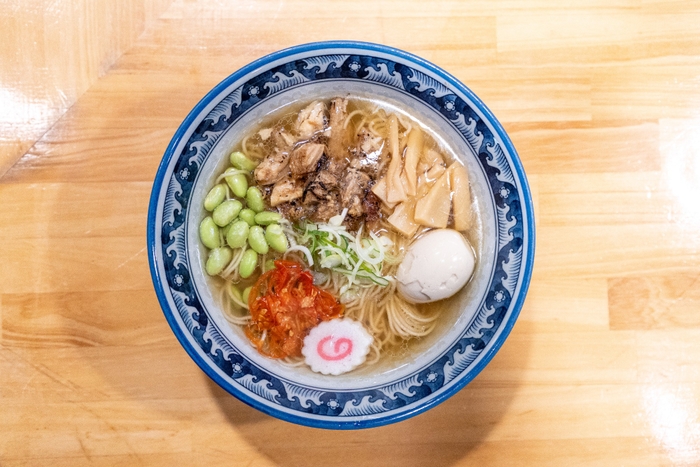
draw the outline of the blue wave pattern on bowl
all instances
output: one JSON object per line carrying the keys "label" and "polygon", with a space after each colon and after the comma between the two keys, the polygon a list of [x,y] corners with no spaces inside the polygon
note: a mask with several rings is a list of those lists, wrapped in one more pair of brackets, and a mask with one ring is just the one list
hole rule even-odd
{"label": "blue wave pattern on bowl", "polygon": [[[520,278],[524,236],[522,205],[514,174],[508,159],[489,128],[469,105],[440,82],[410,66],[384,58],[359,54],[355,55],[325,55],[291,61],[275,67],[252,78],[226,96],[203,120],[186,143],[173,171],[165,196],[161,239],[164,264],[169,288],[181,319],[202,350],[231,379],[258,397],[288,409],[277,416],[299,423],[340,428],[345,424],[361,424],[356,417],[395,411],[435,393],[461,375],[488,345],[507,313]],[[451,122],[474,150],[490,182],[497,213],[497,252],[496,269],[484,303],[467,330],[454,346],[435,362],[402,380],[383,387],[357,391],[331,391],[301,386],[269,374],[237,352],[212,324],[195,291],[185,250],[185,233],[186,209],[194,181],[211,148],[238,117],[269,96],[307,82],[327,79],[353,79],[380,83],[409,94],[433,107]],[[336,417],[328,422],[306,418],[303,414]],[[248,398],[248,402],[268,413],[270,409]],[[365,426],[382,425],[375,419]],[[228,381],[228,391],[238,392]]]}

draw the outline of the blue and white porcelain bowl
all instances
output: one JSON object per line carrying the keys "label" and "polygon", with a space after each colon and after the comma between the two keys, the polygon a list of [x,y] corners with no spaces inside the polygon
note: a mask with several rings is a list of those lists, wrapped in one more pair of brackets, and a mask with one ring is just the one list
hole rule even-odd
{"label": "blue and white porcelain bowl", "polygon": [[[532,272],[534,253],[534,215],[526,177],[513,145],[495,117],[468,88],[446,72],[421,58],[387,46],[356,42],[325,42],[296,46],[262,58],[238,70],[210,91],[183,121],[166,150],[155,179],[148,214],[148,246],[152,278],[164,315],[182,346],[207,375],[228,392],[261,411],[287,421],[320,428],[348,429],[372,427],[400,421],[429,409],[459,391],[485,367],[505,341],[521,309]],[[478,261],[472,286],[430,338],[423,338],[411,354],[338,376],[324,376],[303,368],[292,368],[259,355],[239,329],[235,329],[224,319],[204,272],[197,227],[202,215],[202,201],[216,174],[221,171],[234,143],[268,114],[293,103],[337,96],[354,95],[410,110],[462,159],[470,174],[471,188],[479,214],[480,243],[476,245]]]}

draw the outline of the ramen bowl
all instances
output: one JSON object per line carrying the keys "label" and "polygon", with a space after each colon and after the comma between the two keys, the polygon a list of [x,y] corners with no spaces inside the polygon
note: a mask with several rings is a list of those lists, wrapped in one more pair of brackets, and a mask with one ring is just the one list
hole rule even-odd
{"label": "ramen bowl", "polygon": [[[476,377],[499,350],[514,325],[526,295],[534,258],[534,217],[527,180],[515,149],[500,123],[472,91],[448,73],[415,55],[381,45],[356,42],[323,42],[297,46],[271,54],[239,69],[211,90],[186,117],[167,147],[154,182],[148,214],[148,247],[152,279],[164,315],[181,345],[195,362],[218,385],[247,404],[278,419],[318,428],[349,429],[374,427],[400,421],[425,411],[450,397]],[[198,226],[204,214],[202,203],[217,174],[222,171],[234,144],[272,114],[294,104],[335,96],[351,96],[408,111],[463,163],[469,172],[472,203],[477,213],[475,243],[477,265],[468,290],[443,303],[445,310],[432,336],[411,344],[405,353],[385,356],[378,362],[339,376],[328,376],[262,356],[247,339],[243,331],[227,322],[204,266],[205,256],[199,243]]]}

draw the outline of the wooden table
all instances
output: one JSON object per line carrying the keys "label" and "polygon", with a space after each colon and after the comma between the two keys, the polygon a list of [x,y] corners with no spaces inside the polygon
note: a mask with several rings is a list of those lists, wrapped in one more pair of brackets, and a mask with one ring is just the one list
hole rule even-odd
{"label": "wooden table", "polygon": [[[11,15],[42,14],[43,24],[19,24],[0,30],[3,74],[0,115],[7,115],[9,105],[22,106],[28,117],[4,126],[0,142],[10,169],[0,178],[0,464],[4,466],[244,465],[249,466],[472,466],[477,465],[590,466],[700,466],[700,2],[640,0],[522,1],[308,1],[168,2],[129,37],[80,76],[84,87],[60,102],[25,97],[39,85],[56,91],[56,74],[81,67],[100,41],[80,39],[62,46],[60,33],[37,42],[10,41],[22,27],[85,29],[76,19],[50,23],[56,2],[16,2]],[[421,55],[457,76],[482,98],[504,124],[521,156],[534,196],[537,226],[536,263],[528,297],[512,334],[490,365],[461,392],[431,411],[393,426],[353,432],[332,432],[296,426],[261,414],[222,391],[189,359],[166,324],[150,282],[145,241],[147,204],[157,164],[180,121],[209,89],[240,66],[271,51],[302,42],[341,38],[385,43]],[[111,14],[90,33],[98,36],[135,23]],[[45,54],[22,78],[6,79],[11,68],[25,64],[23,56]],[[71,46],[89,52],[71,54]]]}

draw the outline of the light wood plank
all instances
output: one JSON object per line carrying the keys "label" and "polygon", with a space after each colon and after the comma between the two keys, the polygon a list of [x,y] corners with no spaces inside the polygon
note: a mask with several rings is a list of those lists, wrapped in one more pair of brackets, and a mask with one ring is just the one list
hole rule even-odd
{"label": "light wood plank", "polygon": [[538,122],[534,123],[510,123],[505,126],[518,152],[526,159],[528,175],[541,173],[584,174],[654,171],[661,171],[662,159],[659,153],[659,125],[655,122],[636,121],[629,125],[623,122],[587,122],[575,123],[567,121],[563,123]]}
{"label": "light wood plank", "polygon": [[28,4],[20,1],[3,2],[0,6],[0,28],[3,32],[3,39],[0,43],[0,60],[3,64],[0,121],[0,132],[4,135],[0,140],[0,176],[6,172],[20,156],[60,118],[65,112],[115,61],[118,57],[135,43],[137,37],[168,7],[170,0],[151,0],[105,1],[95,4],[87,0],[67,1],[34,0]]}
{"label": "light wood plank", "polygon": [[[94,455],[110,455],[129,454],[133,456],[157,452],[191,452],[190,409],[179,400],[160,400],[157,407],[143,407],[139,414],[135,413],[130,405],[118,402],[45,404],[41,406],[6,406],[3,410],[2,426],[4,435],[0,442],[0,450],[9,459],[65,457],[90,457]],[[21,420],[27,430],[9,430],[8,427],[15,426]]]}
{"label": "light wood plank", "polygon": [[556,280],[548,279],[547,274],[540,274],[538,269],[535,270],[526,301],[518,321],[516,332],[522,326],[529,333],[537,334],[549,332],[562,333],[588,331],[604,331],[609,329],[608,302],[608,282],[604,279],[560,278]]}
{"label": "light wood plank", "polygon": [[[14,183],[0,184],[0,197],[7,201],[0,206],[0,217],[12,221],[0,225],[0,236],[6,239],[31,240],[46,238],[61,238],[110,237],[121,232],[136,232],[144,227],[152,183],[148,182],[108,182],[104,183]],[[76,213],[70,216],[61,215],[68,209]],[[48,221],[43,214],[48,212],[55,213]]]}
{"label": "light wood plank", "polygon": [[[88,6],[84,0],[49,2],[4,2],[0,21],[0,163],[8,152],[22,157],[0,180],[0,402],[0,464],[4,466],[248,465],[253,466],[363,465],[684,466],[700,465],[700,299],[697,277],[700,270],[700,28],[700,1],[586,0],[565,3],[548,0],[441,0],[431,3],[393,0],[314,3],[307,0],[212,2],[201,0],[133,0]],[[471,88],[505,125],[528,174],[536,218],[536,259],[529,293],[512,333],[487,367],[459,393],[425,413],[394,425],[368,430],[342,432],[304,428],[269,417],[232,397],[207,377],[180,346],[164,318],[151,284],[146,251],[146,212],[153,179],[163,153],[181,121],[208,90],[238,68],[267,53],[305,41],[341,38],[373,41],[408,50],[440,65]]]}
{"label": "light wood plank", "polygon": [[[639,357],[639,380],[649,384],[671,382],[700,382],[700,362],[694,354],[700,334],[697,328],[688,329],[666,329],[635,332],[637,353]],[[682,412],[682,406],[676,409]]]}
{"label": "light wood plank", "polygon": [[147,345],[167,339],[167,326],[161,314],[149,312],[158,308],[157,299],[151,290],[142,290],[130,291],[120,290],[103,292],[79,292],[27,294],[10,294],[2,295],[2,341],[6,348],[26,347],[37,348],[112,345]]}
{"label": "light wood plank", "polygon": [[598,173],[550,175],[546,177],[545,187],[540,190],[547,201],[540,203],[540,225],[561,227],[573,225],[588,226],[609,226],[614,230],[617,226],[638,225],[641,232],[635,237],[643,237],[672,220],[671,213],[676,209],[677,199],[658,172],[622,173],[605,173]]}
{"label": "light wood plank", "polygon": [[[208,378],[192,361],[171,335],[161,333],[162,341],[128,346],[105,345],[90,347],[85,346],[28,348],[4,348],[0,356],[0,363],[4,375],[11,377],[2,387],[0,394],[7,403],[14,403],[19,406],[30,404],[34,401],[38,404],[49,403],[79,404],[83,402],[140,401],[167,399],[181,399],[185,401],[208,394],[211,383]],[[146,365],[146,358],[159,363],[159,365]]]}
{"label": "light wood plank", "polygon": [[0,293],[33,293],[52,292],[124,290],[142,290],[151,287],[151,282],[147,261],[145,239],[136,235],[135,237],[111,237],[109,241],[110,248],[105,248],[105,240],[99,237],[45,238],[39,240],[19,239],[8,241],[5,247],[5,253],[10,260],[0,263],[0,274],[4,279],[0,284]]}
{"label": "light wood plank", "polygon": [[649,277],[626,277],[609,280],[609,291],[610,323],[612,329],[664,329],[677,327],[682,328],[700,328],[700,275],[676,275],[664,277],[653,276]]}
{"label": "light wood plank", "polygon": [[557,274],[562,277],[601,278],[646,274],[653,272],[689,274],[695,271],[700,257],[700,239],[677,235],[678,227],[671,224],[636,225],[632,224],[622,224],[603,230],[598,226],[570,225],[560,227],[552,226],[539,232],[537,264],[541,272],[547,274]]}

